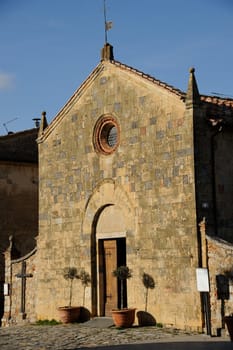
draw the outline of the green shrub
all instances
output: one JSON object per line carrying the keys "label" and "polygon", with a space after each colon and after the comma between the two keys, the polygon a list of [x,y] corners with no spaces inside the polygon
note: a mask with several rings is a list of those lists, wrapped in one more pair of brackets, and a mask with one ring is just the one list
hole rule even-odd
{"label": "green shrub", "polygon": [[161,328],[163,328],[163,324],[161,323],[156,323],[156,327]]}
{"label": "green shrub", "polygon": [[36,325],[51,325],[51,326],[60,324],[62,322],[59,322],[54,319],[50,320],[46,319],[44,320],[38,320],[36,323]]}

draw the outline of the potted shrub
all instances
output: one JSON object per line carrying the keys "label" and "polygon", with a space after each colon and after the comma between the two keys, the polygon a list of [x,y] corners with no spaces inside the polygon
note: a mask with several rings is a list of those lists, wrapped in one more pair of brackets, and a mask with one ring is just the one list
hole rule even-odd
{"label": "potted shrub", "polygon": [[91,282],[91,278],[89,274],[85,270],[81,270],[79,274],[79,279],[80,279],[84,289],[83,290],[83,302],[82,306],[84,307],[85,305],[85,301],[86,287],[88,287],[88,286]]}
{"label": "potted shrub", "polygon": [[69,267],[64,269],[63,276],[69,283],[69,303],[67,306],[63,306],[58,308],[60,319],[63,323],[70,323],[78,321],[80,314],[80,307],[78,306],[72,306],[73,283],[75,279],[79,279],[80,277],[76,268],[74,267]]}
{"label": "potted shrub", "polygon": [[120,284],[120,307],[121,308],[112,310],[112,316],[114,323],[116,327],[131,327],[134,322],[135,316],[135,308],[124,308],[123,302],[124,298],[124,283],[126,283],[126,280],[132,277],[132,271],[126,266],[120,266],[120,267],[113,271],[113,275],[117,278]]}

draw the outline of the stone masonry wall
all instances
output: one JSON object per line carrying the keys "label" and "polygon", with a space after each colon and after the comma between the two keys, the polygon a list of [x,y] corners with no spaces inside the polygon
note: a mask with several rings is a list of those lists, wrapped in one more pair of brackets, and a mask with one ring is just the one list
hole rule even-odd
{"label": "stone masonry wall", "polygon": [[[35,277],[36,269],[36,248],[30,253],[25,257],[15,260],[11,260],[11,253],[9,249],[5,254],[5,283],[9,285],[9,294],[4,296],[4,314],[2,320],[2,324],[3,326],[24,324],[23,323],[35,322],[36,318],[35,311],[36,281]],[[25,300],[25,309],[23,313],[21,309],[22,303],[22,279],[16,276],[22,273],[22,263],[25,262],[26,269],[25,270],[26,274],[31,276],[26,279],[25,286],[25,292],[24,296]]]}
{"label": "stone masonry wall", "polygon": [[[37,164],[27,163],[22,163],[6,162],[0,161],[0,230],[1,234],[0,247],[0,252],[5,252],[9,245],[9,237],[14,236],[14,250],[12,253],[14,258],[23,256],[31,251],[35,247],[36,243],[35,238],[38,233],[38,168]],[[3,253],[0,253],[0,319],[3,315],[3,309],[2,305],[3,295],[3,290],[5,265]]]}
{"label": "stone masonry wall", "polygon": [[207,241],[208,257],[208,263],[210,279],[210,295],[211,317],[211,323],[213,335],[217,335],[217,330],[225,327],[223,317],[232,313],[233,313],[233,280],[229,278],[229,274],[233,275],[233,245],[224,241],[219,239],[215,239],[208,237]]}
{"label": "stone masonry wall", "polygon": [[[201,314],[200,299],[196,289],[195,269],[197,265],[197,243],[196,236],[192,115],[186,114],[184,102],[177,96],[171,92],[129,72],[117,68],[106,61],[83,91],[67,105],[52,125],[44,139],[39,145],[40,163],[40,222],[38,246],[38,284],[36,308],[38,318],[57,318],[57,307],[67,304],[68,292],[65,281],[62,277],[62,269],[67,266],[83,267],[87,272],[91,273],[91,262],[93,258],[91,250],[91,234],[98,210],[111,202],[126,219],[126,245],[128,265],[133,268],[133,277],[128,284],[129,304],[142,311],[145,307],[145,291],[141,281],[143,271],[149,274],[155,279],[156,288],[150,292],[148,310],[159,322],[183,328],[201,328]],[[107,156],[99,154],[95,151],[93,144],[93,131],[96,123],[102,115],[110,115],[116,119],[120,127],[120,144],[115,152]],[[74,294],[74,304],[80,304],[81,290],[77,284]],[[92,311],[91,289],[87,293],[87,307]],[[105,183],[113,184],[105,187]]]}
{"label": "stone masonry wall", "polygon": [[17,252],[18,256],[22,256],[30,252],[35,246],[35,238],[38,233],[38,168],[37,164],[18,163],[6,162],[0,162],[0,196],[5,199],[0,201],[0,229],[1,235],[0,250],[5,251],[9,245],[9,238],[12,234],[14,237],[14,245]]}

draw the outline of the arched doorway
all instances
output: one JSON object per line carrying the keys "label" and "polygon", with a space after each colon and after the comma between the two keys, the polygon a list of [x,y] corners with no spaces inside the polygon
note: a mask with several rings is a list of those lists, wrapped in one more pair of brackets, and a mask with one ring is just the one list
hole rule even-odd
{"label": "arched doorway", "polygon": [[129,248],[135,244],[135,240],[137,229],[137,218],[138,212],[135,208],[135,203],[124,189],[118,185],[111,179],[105,179],[94,189],[87,201],[81,230],[83,238],[85,241],[90,243],[90,256],[87,254],[87,262],[91,267],[91,297],[90,304],[92,316],[106,315],[106,311],[103,307],[104,303],[104,298],[107,288],[105,287],[101,289],[101,279],[105,281],[106,273],[112,274],[112,267],[107,271],[101,274],[104,258],[102,257],[103,253],[103,249],[111,249],[106,242],[115,241],[116,253],[116,260],[118,265],[121,262],[132,265],[133,256]]}
{"label": "arched doorway", "polygon": [[[126,265],[126,228],[125,219],[121,209],[115,205],[111,204],[106,204],[97,211],[93,224],[92,241],[92,254],[96,255],[93,256],[92,273],[93,277],[95,275],[95,280],[97,288],[92,290],[97,294],[93,296],[98,308],[96,311],[99,316],[110,316],[113,308],[119,307],[120,299],[119,287],[117,279],[113,275],[113,270],[122,265]],[[125,292],[124,301],[125,306],[127,306],[127,292]]]}

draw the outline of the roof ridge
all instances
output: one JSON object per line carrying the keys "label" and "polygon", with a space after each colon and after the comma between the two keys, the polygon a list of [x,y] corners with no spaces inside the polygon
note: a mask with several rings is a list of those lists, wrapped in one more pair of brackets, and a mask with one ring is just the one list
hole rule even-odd
{"label": "roof ridge", "polygon": [[225,98],[217,96],[203,95],[202,93],[201,98],[201,100],[205,102],[213,103],[219,105],[233,106],[233,98]]}
{"label": "roof ridge", "polygon": [[[104,61],[102,60],[91,72],[87,77],[75,91],[73,94],[56,114],[52,121],[45,130],[40,136],[37,141],[42,142],[45,136],[47,137],[52,131],[56,126],[57,122],[65,115],[65,113],[69,108],[73,101],[76,97],[81,95],[84,88],[91,82],[93,78],[101,72],[104,68],[105,64],[111,64],[134,74],[141,77],[146,80],[171,92],[178,96],[182,101],[185,101],[187,93],[154,77],[139,70],[114,59],[109,59]],[[200,94],[201,101],[213,103],[221,105],[227,105],[233,106],[233,100],[228,99],[224,99],[216,97],[213,97]],[[221,102],[225,100],[225,103]]]}
{"label": "roof ridge", "polygon": [[39,132],[37,131],[40,129],[36,128],[30,128],[32,129],[28,129],[12,132],[9,133],[4,135],[0,135],[0,139],[8,138],[12,138],[20,136],[20,134],[27,134]]}
{"label": "roof ridge", "polygon": [[[185,99],[187,94],[187,93],[169,84],[141,71],[135,68],[116,60],[110,60],[110,63],[120,67],[137,74],[138,75],[150,81],[173,92],[179,96],[183,99]],[[232,105],[233,107],[233,98],[228,97],[226,98],[221,97],[202,94],[200,94],[200,97],[202,101],[215,103],[220,104]]]}
{"label": "roof ridge", "polygon": [[91,80],[92,80],[94,75],[99,73],[99,71],[102,71],[103,67],[103,65],[101,61],[91,72],[88,76],[74,92],[72,95],[66,102],[61,109],[57,112],[55,116],[51,122],[43,132],[42,132],[37,140],[39,144],[43,140],[44,136],[44,132],[45,133],[47,137],[47,134],[52,132],[52,131],[55,127],[58,120],[60,119],[61,115],[65,115],[66,110],[67,110],[72,102],[76,97],[80,95],[84,88],[84,87],[88,85]]}
{"label": "roof ridge", "polygon": [[[162,81],[157,79],[154,77],[139,70],[114,59],[113,60],[101,61],[92,71],[88,76],[75,91],[65,104],[57,113],[52,121],[45,130],[46,137],[54,128],[59,118],[63,113],[63,116],[65,112],[69,107],[69,106],[76,97],[81,93],[85,86],[92,80],[94,75],[99,73],[103,69],[106,62],[110,62],[109,63],[126,70],[132,72],[153,83],[166,89],[180,97],[181,100],[185,100],[186,93]],[[39,144],[44,138],[44,133],[43,132],[37,140]]]}
{"label": "roof ridge", "polygon": [[181,99],[185,98],[186,94],[186,93],[179,89],[156,78],[135,68],[125,64],[119,61],[115,60],[112,60],[109,62],[117,66],[125,69],[142,77],[174,93],[179,96],[180,96]]}

